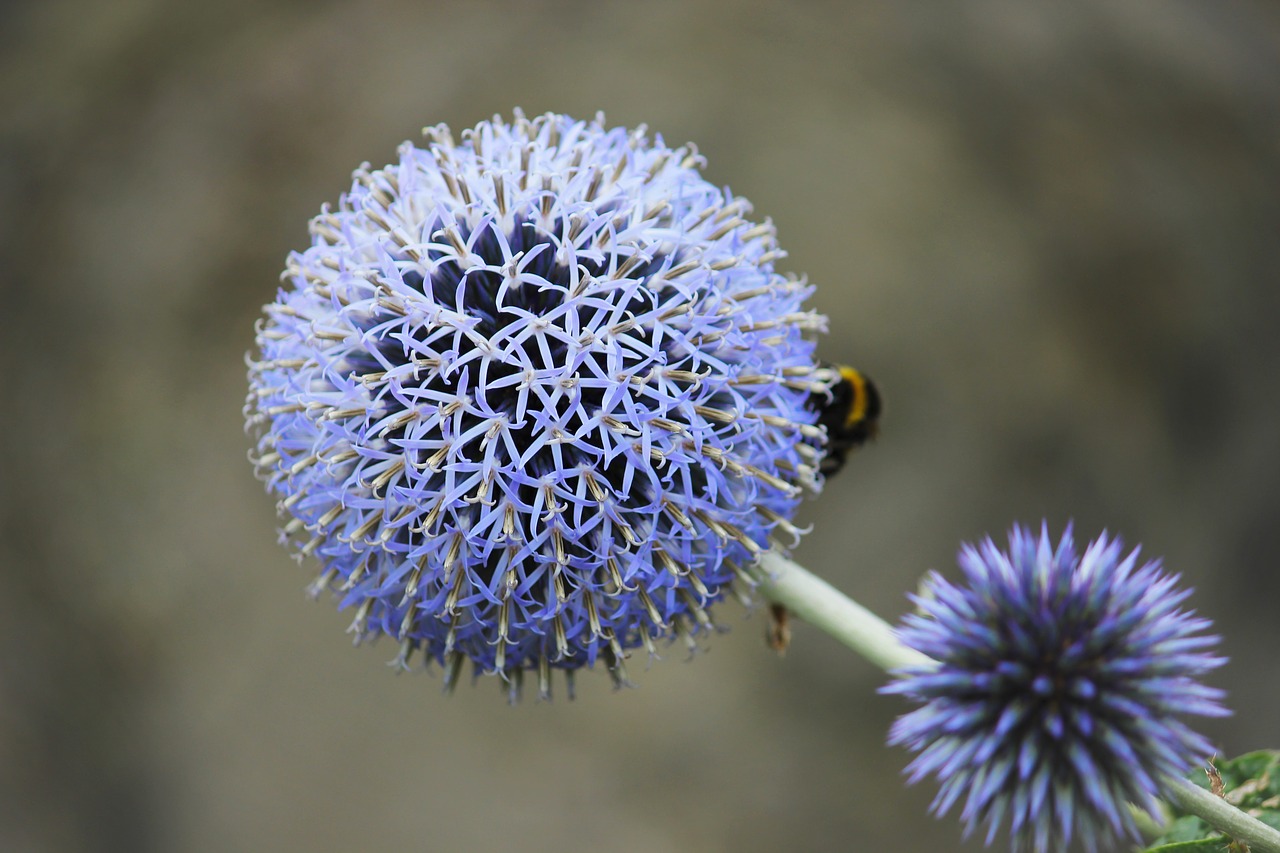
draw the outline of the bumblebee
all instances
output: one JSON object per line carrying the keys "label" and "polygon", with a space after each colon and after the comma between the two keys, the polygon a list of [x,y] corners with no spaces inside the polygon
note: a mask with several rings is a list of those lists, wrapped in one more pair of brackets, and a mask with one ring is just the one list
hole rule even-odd
{"label": "bumblebee", "polygon": [[[824,476],[831,476],[844,467],[847,456],[879,433],[879,418],[881,403],[876,385],[866,374],[842,364],[822,364],[823,368],[834,371],[839,377],[828,392],[813,394],[808,403],[809,411],[818,412],[818,426],[827,428],[827,454],[817,466]],[[775,602],[769,605],[768,625],[764,625],[764,642],[778,654],[784,654],[791,645],[791,612]]]}
{"label": "bumblebee", "polygon": [[820,472],[828,477],[843,469],[848,454],[878,434],[878,419],[881,413],[881,400],[877,387],[871,379],[854,368],[844,365],[828,364],[824,366],[838,373],[839,379],[831,388],[830,394],[814,394],[809,401],[810,409],[818,412],[817,424],[826,428],[827,436],[826,453],[820,464]]}
{"label": "bumblebee", "polygon": [[[825,368],[836,373],[838,378],[829,391],[812,395],[807,404],[810,410],[818,413],[817,424],[826,428],[827,437],[826,452],[819,465],[820,472],[827,477],[843,469],[848,454],[878,434],[878,421],[882,407],[879,391],[871,379],[854,368],[845,365],[823,364]],[[765,633],[767,645],[780,655],[785,654],[791,640],[790,615],[786,607],[780,604],[771,603]]]}

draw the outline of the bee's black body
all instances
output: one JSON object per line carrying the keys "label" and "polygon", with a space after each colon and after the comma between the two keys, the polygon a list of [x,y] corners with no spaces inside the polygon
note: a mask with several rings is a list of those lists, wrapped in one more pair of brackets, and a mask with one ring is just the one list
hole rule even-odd
{"label": "bee's black body", "polygon": [[829,399],[826,395],[814,395],[810,404],[818,413],[818,425],[826,427],[827,439],[826,453],[820,465],[820,472],[828,476],[837,473],[844,466],[848,453],[876,436],[881,408],[881,399],[877,388],[870,378],[851,367],[840,365],[828,365],[839,373],[839,380],[832,386]]}

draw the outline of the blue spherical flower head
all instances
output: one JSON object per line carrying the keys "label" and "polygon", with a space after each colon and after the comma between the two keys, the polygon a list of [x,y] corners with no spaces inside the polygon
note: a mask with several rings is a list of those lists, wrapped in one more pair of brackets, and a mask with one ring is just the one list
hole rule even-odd
{"label": "blue spherical flower head", "polygon": [[989,540],[959,552],[964,584],[954,585],[932,572],[897,633],[905,644],[936,660],[938,666],[906,668],[883,692],[903,694],[923,705],[895,722],[889,740],[919,753],[907,769],[912,783],[932,773],[942,784],[932,809],[941,815],[963,797],[966,833],[982,822],[988,825],[987,844],[1007,819],[1015,849],[1059,850],[1078,837],[1089,850],[1137,832],[1127,802],[1155,813],[1162,777],[1179,776],[1213,752],[1210,743],[1179,720],[1180,715],[1225,716],[1221,691],[1203,685],[1197,678],[1226,661],[1208,652],[1219,638],[1200,633],[1211,623],[1178,608],[1190,593],[1152,562],[1139,566],[1137,549],[1123,557],[1121,543],[1103,534],[1078,557],[1069,527],[1055,549],[1044,527],[1038,537],[1026,528],[1013,527],[1007,554]]}
{"label": "blue spherical flower head", "polygon": [[426,148],[404,143],[397,162],[375,172],[362,167],[336,210],[326,209],[311,222],[312,247],[289,257],[283,288],[258,329],[259,357],[251,363],[247,418],[259,436],[254,463],[287,518],[283,537],[323,567],[315,589],[337,589],[344,607],[354,607],[356,637],[388,634],[401,641],[400,664],[416,650],[444,666],[449,686],[465,659],[518,685],[524,670],[537,670],[543,694],[553,667],[571,672],[603,658],[618,680],[627,650],[679,633],[691,636],[712,626],[707,612],[745,563],[786,533],[803,489],[815,489],[822,434],[805,402],[830,383],[804,334],[824,321],[801,307],[811,287],[775,272],[774,228],[748,219],[749,205],[704,181],[693,147],[670,149],[658,138],[550,114],[530,121],[518,112],[509,125],[496,117],[453,139],[445,126],[426,129]]}

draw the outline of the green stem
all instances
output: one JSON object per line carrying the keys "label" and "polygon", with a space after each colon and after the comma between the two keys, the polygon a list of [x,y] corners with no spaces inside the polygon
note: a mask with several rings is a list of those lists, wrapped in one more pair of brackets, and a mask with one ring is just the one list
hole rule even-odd
{"label": "green stem", "polygon": [[888,670],[909,666],[926,666],[934,664],[933,660],[899,642],[889,624],[824,581],[785,557],[771,551],[762,555],[759,564],[764,574],[758,578],[758,588],[765,597],[788,608],[791,612],[830,635],[881,668]]}
{"label": "green stem", "polygon": [[[792,613],[819,628],[881,668],[888,670],[909,666],[926,666],[936,663],[930,658],[905,646],[898,640],[889,624],[798,564],[774,552],[766,552],[759,561],[758,590],[769,600],[787,607]],[[1164,781],[1167,798],[1179,809],[1199,817],[1231,837],[1247,842],[1254,853],[1280,853],[1280,833],[1189,781],[1168,776]]]}
{"label": "green stem", "polygon": [[1182,811],[1196,815],[1231,837],[1247,843],[1253,853],[1280,853],[1280,832],[1243,812],[1221,798],[1185,779],[1170,777],[1165,780],[1165,796],[1170,802]]}

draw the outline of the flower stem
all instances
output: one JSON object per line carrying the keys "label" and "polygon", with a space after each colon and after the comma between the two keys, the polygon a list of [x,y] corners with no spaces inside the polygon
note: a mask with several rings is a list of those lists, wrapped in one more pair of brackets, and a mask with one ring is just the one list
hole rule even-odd
{"label": "flower stem", "polygon": [[[798,564],[770,550],[761,556],[759,563],[758,590],[768,599],[786,607],[797,616],[817,627],[883,669],[890,670],[910,666],[928,666],[933,660],[901,644],[889,624]],[[1173,805],[1185,812],[1196,815],[1231,837],[1247,842],[1255,853],[1280,853],[1280,833],[1219,798],[1186,780],[1168,777],[1164,786],[1166,796]]]}
{"label": "flower stem", "polygon": [[934,663],[931,659],[899,642],[889,624],[798,564],[770,550],[761,557],[759,567],[764,571],[758,579],[758,588],[765,597],[786,607],[802,619],[819,628],[881,668],[889,670],[910,666],[926,666]]}
{"label": "flower stem", "polygon": [[1280,832],[1243,812],[1221,798],[1185,779],[1170,777],[1165,780],[1165,797],[1176,807],[1185,812],[1196,815],[1231,837],[1246,842],[1254,853],[1280,853]]}

